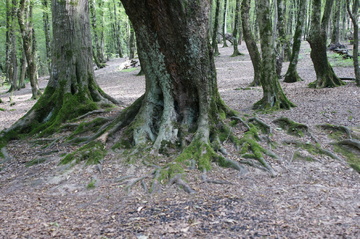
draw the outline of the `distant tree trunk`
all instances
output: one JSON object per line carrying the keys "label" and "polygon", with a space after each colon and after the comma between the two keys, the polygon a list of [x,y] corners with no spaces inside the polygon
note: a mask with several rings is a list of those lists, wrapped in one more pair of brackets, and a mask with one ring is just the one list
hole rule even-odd
{"label": "distant tree trunk", "polygon": [[336,2],[336,6],[333,12],[334,12],[332,20],[332,29],[331,40],[331,44],[339,44],[340,42],[340,12],[342,8],[341,9],[342,2],[341,0],[337,0]]}
{"label": "distant tree trunk", "polygon": [[307,0],[301,0],[299,4],[298,14],[296,27],[293,39],[293,47],[289,65],[288,69],[285,75],[284,82],[291,83],[295,82],[302,81],[301,77],[298,74],[297,70],[297,66],[299,55],[300,50],[303,31],[305,23],[306,10],[307,4]]}
{"label": "distant tree trunk", "polygon": [[244,40],[246,44],[250,56],[254,71],[254,79],[252,83],[249,85],[253,86],[257,86],[261,84],[260,80],[261,76],[261,69],[262,65],[261,60],[261,56],[255,40],[255,38],[251,30],[249,19],[250,19],[250,6],[251,0],[242,0],[241,11],[242,24]]}
{"label": "distant tree trunk", "polygon": [[89,1],[90,11],[91,21],[93,41],[93,53],[94,61],[96,65],[98,68],[102,68],[105,67],[105,62],[104,55],[102,51],[101,45],[98,32],[97,18],[96,13],[95,0],[91,0]]}
{"label": "distant tree trunk", "polygon": [[71,0],[62,0],[64,1],[53,0],[52,5],[53,32],[52,59],[52,68],[49,82],[44,93],[37,102],[26,115],[15,123],[7,132],[12,131],[18,133],[39,133],[46,134],[53,133],[61,123],[74,118],[87,112],[98,108],[103,104],[115,103],[116,101],[104,93],[97,84],[94,78],[90,31],[88,1],[86,0],[78,0],[76,3]]}
{"label": "distant tree trunk", "polygon": [[20,0],[20,5],[18,13],[18,20],[22,37],[23,47],[26,57],[27,62],[30,81],[32,92],[32,98],[37,99],[41,94],[38,84],[37,74],[37,70],[35,54],[33,47],[34,36],[33,35],[33,28],[30,16],[31,4],[33,3],[29,0]]}
{"label": "distant tree trunk", "polygon": [[217,38],[219,25],[219,21],[220,5],[220,0],[215,0],[216,2],[215,9],[214,24],[212,38],[212,47],[214,52],[214,56],[219,56],[220,54],[219,52]]}
{"label": "distant tree trunk", "polygon": [[129,47],[129,58],[130,60],[134,58],[135,56],[136,45],[135,42],[135,33],[131,23],[130,24],[130,30]]}
{"label": "distant tree trunk", "polygon": [[223,36],[223,47],[228,47],[226,40],[226,29],[227,13],[227,4],[228,0],[224,0],[223,16],[222,34]]}
{"label": "distant tree trunk", "polygon": [[46,55],[47,59],[46,59],[48,70],[49,74],[51,70],[51,38],[50,29],[49,14],[50,8],[49,10],[48,1],[50,0],[42,0],[43,10],[43,24],[45,39]]}
{"label": "distant tree trunk", "polygon": [[285,19],[284,12],[285,14],[285,9],[284,1],[282,0],[278,0],[276,1],[277,7],[277,22],[276,27],[277,31],[276,52],[277,56],[276,57],[276,72],[279,79],[281,76],[282,68],[284,60],[284,49],[286,46],[286,40]]}
{"label": "distant tree trunk", "polygon": [[273,37],[272,22],[270,14],[270,5],[268,0],[256,0],[257,7],[258,19],[260,35],[260,39],[262,57],[261,78],[260,78],[263,91],[263,97],[261,100],[254,104],[253,109],[268,109],[272,110],[281,109],[289,109],[295,105],[288,100],[283,91],[278,80],[276,72],[276,59],[274,42]]}
{"label": "distant tree trunk", "polygon": [[124,57],[123,56],[122,45],[121,41],[121,37],[120,32],[121,28],[120,24],[118,20],[118,16],[116,4],[119,2],[117,0],[113,0],[114,4],[114,10],[113,8],[114,16],[114,36],[116,37],[117,51],[120,58]]}
{"label": "distant tree trunk", "polygon": [[232,35],[233,39],[233,52],[232,57],[238,56],[239,55],[243,55],[239,52],[238,47],[238,30],[240,26],[239,27],[240,19],[240,8],[241,0],[236,0],[235,14],[234,27]]}
{"label": "distant tree trunk", "polygon": [[334,0],[326,0],[325,10],[322,19],[321,16],[321,0],[313,0],[312,9],[312,16],[310,33],[308,39],[307,39],[311,47],[311,53],[310,55],[313,62],[316,74],[316,81],[309,84],[309,87],[318,88],[333,87],[340,86],[344,84],[335,74],[332,67],[328,61],[327,54],[327,48],[326,44],[327,40],[327,29],[330,17],[331,10]]}
{"label": "distant tree trunk", "polygon": [[6,59],[6,74],[7,78],[11,84],[11,86],[8,92],[12,92],[13,91],[18,90],[17,80],[18,76],[17,52],[16,45],[16,41],[15,20],[17,19],[16,15],[17,7],[17,1],[15,0],[9,1],[11,0],[7,0],[7,24],[6,35],[7,39],[6,46],[7,49],[6,54],[7,52]]}
{"label": "distant tree trunk", "polygon": [[20,65],[21,63],[20,69],[19,86],[19,88],[25,88],[25,80],[27,65],[26,56],[24,50],[22,50],[22,57],[20,59]]}
{"label": "distant tree trunk", "polygon": [[360,73],[358,56],[359,54],[359,31],[358,16],[359,4],[359,0],[353,0],[352,12],[350,9],[350,0],[347,0],[347,9],[353,24],[354,30],[354,34],[353,55],[353,59],[355,74],[357,86],[359,86],[360,88]]}

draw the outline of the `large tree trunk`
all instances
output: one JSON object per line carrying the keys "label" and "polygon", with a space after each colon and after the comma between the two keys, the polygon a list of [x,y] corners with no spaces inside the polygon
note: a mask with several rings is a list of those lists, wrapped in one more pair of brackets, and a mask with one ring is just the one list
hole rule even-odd
{"label": "large tree trunk", "polygon": [[[208,28],[210,7],[209,1],[175,0],[171,1],[163,0],[158,1],[150,0],[121,0],[135,30],[139,55],[146,78],[146,93],[121,113],[115,121],[116,125],[102,133],[98,138],[102,143],[113,138],[114,133],[124,128],[120,143],[125,141],[124,145],[135,147],[139,150],[150,147],[154,152],[162,152],[171,149],[183,149],[182,153],[176,158],[175,162],[196,161],[198,168],[206,170],[210,169],[210,162],[220,158],[215,151],[215,145],[219,145],[219,134],[227,125],[222,121],[228,116],[234,116],[235,112],[229,109],[222,101],[217,90],[216,73],[212,49],[210,45]],[[168,173],[181,173],[182,167],[175,163],[170,166],[175,170]]]}
{"label": "large tree trunk", "polygon": [[284,82],[291,83],[295,82],[302,81],[301,77],[298,74],[297,70],[297,66],[299,55],[301,45],[301,41],[304,27],[306,12],[307,0],[301,0],[299,3],[299,7],[296,27],[293,39],[293,47],[291,56],[289,66],[284,78]]}
{"label": "large tree trunk", "polygon": [[28,66],[28,70],[30,81],[32,92],[32,98],[37,99],[41,94],[38,84],[37,74],[37,70],[35,54],[33,47],[33,42],[34,38],[33,33],[33,28],[30,17],[31,5],[32,4],[30,0],[20,0],[20,5],[18,13],[18,19],[21,33],[23,41],[23,49],[25,53]]}
{"label": "large tree trunk", "polygon": [[250,23],[249,18],[250,20],[250,6],[251,0],[244,0],[242,1],[241,10],[242,24],[244,40],[246,44],[250,56],[254,71],[254,79],[252,83],[249,85],[253,86],[257,86],[261,84],[260,82],[261,74],[261,56],[255,40],[255,38],[251,30]]}
{"label": "large tree trunk", "polygon": [[347,9],[352,21],[354,29],[354,34],[353,32],[354,37],[353,52],[353,60],[355,75],[357,86],[359,86],[360,88],[360,72],[358,56],[359,54],[359,33],[358,14],[359,4],[359,0],[353,0],[353,4],[352,11],[350,9],[350,5],[349,0],[347,0]]}
{"label": "large tree trunk", "polygon": [[311,53],[310,55],[313,62],[316,74],[316,81],[310,83],[310,87],[318,88],[333,87],[339,86],[344,84],[335,74],[328,60],[327,55],[327,49],[326,45],[327,39],[327,27],[329,22],[331,10],[334,0],[326,0],[325,10],[322,19],[321,16],[321,0],[313,0],[312,8],[312,14],[311,27],[308,39],[307,39],[311,47]]}
{"label": "large tree trunk", "polygon": [[55,132],[59,124],[92,110],[96,109],[103,104],[115,103],[116,101],[104,93],[97,84],[94,78],[93,64],[91,46],[92,48],[90,33],[88,11],[88,0],[80,0],[75,3],[71,0],[61,1],[53,0],[52,4],[53,22],[53,41],[52,68],[49,82],[44,93],[28,113],[5,132],[26,133],[37,133],[41,131],[43,134]]}
{"label": "large tree trunk", "polygon": [[261,77],[260,79],[263,90],[263,98],[254,105],[254,109],[268,109],[273,110],[280,109],[289,109],[295,105],[289,101],[283,92],[277,77],[276,70],[276,61],[275,50],[272,27],[272,23],[270,13],[270,8],[268,0],[256,0],[257,7],[259,26],[261,41],[260,39],[262,58]]}

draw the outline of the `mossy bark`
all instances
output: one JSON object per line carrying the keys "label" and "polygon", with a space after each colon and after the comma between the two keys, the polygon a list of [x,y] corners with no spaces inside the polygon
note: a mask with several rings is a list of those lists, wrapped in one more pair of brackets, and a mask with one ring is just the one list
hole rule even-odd
{"label": "mossy bark", "polygon": [[126,142],[127,147],[138,148],[150,147],[153,152],[163,152],[165,147],[174,147],[180,154],[177,158],[182,162],[188,160],[195,160],[200,168],[208,169],[211,161],[217,159],[216,153],[211,144],[219,139],[220,128],[225,125],[223,116],[228,118],[236,113],[228,108],[221,99],[217,89],[216,74],[213,53],[210,45],[208,27],[210,5],[208,1],[162,1],[142,0],[138,1],[122,0],[122,2],[135,30],[139,53],[146,80],[146,93],[131,106],[118,116],[113,125],[99,137],[107,142],[118,130],[123,129],[121,140]]}
{"label": "mossy bark", "polygon": [[288,83],[292,83],[297,82],[302,80],[297,71],[297,67],[299,56],[301,44],[302,34],[303,36],[303,30],[305,23],[306,10],[307,2],[306,0],[303,0],[299,2],[299,9],[297,19],[297,23],[293,39],[293,46],[289,66],[286,73],[284,78],[284,82]]}
{"label": "mossy bark", "polygon": [[253,108],[256,109],[277,110],[278,109],[289,109],[295,105],[287,99],[280,85],[276,72],[276,58],[274,49],[274,40],[272,36],[272,23],[271,19],[269,2],[265,0],[256,1],[259,21],[259,26],[261,41],[260,39],[261,46],[262,58],[261,77],[260,79],[263,90],[263,97],[261,100],[254,104]]}
{"label": "mossy bark", "polygon": [[327,55],[326,42],[327,38],[327,34],[326,30],[328,25],[332,6],[334,1],[333,0],[327,1],[325,7],[323,17],[321,17],[321,0],[314,0],[312,6],[313,7],[312,12],[311,27],[308,39],[307,39],[311,47],[311,53],[310,55],[313,62],[316,74],[316,81],[309,84],[309,87],[315,88],[319,88],[334,87],[344,85],[344,83],[337,77],[332,68],[328,60]]}
{"label": "mossy bark", "polygon": [[234,57],[236,56],[243,55],[239,52],[238,47],[239,43],[238,39],[239,39],[240,39],[240,35],[239,38],[238,37],[238,31],[240,20],[240,0],[236,0],[235,14],[234,27],[232,35],[233,37],[233,54],[230,56]]}
{"label": "mossy bark", "polygon": [[52,7],[53,17],[53,39],[52,69],[49,82],[44,93],[28,113],[7,130],[5,130],[5,134],[15,133],[40,133],[44,134],[55,132],[59,124],[102,106],[117,102],[114,99],[104,93],[95,81],[94,76],[88,13],[88,3],[84,0],[80,0],[75,3],[69,0],[64,1],[53,1]]}
{"label": "mossy bark", "polygon": [[250,56],[254,71],[254,79],[250,86],[257,86],[261,84],[260,80],[261,76],[261,56],[255,40],[255,38],[251,30],[249,19],[250,19],[250,0],[243,0],[241,6],[241,16],[242,20],[243,36]]}

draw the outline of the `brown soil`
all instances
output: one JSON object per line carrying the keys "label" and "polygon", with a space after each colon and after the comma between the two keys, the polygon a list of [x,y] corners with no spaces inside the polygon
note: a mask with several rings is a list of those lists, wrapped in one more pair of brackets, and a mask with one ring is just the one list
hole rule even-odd
{"label": "brown soil", "polygon": [[[145,193],[141,184],[137,184],[130,190],[126,190],[126,184],[119,179],[126,176],[140,177],[150,173],[153,169],[140,164],[127,164],[112,151],[101,165],[87,166],[80,164],[73,166],[58,166],[61,155],[72,150],[70,146],[58,145],[50,151],[35,145],[33,140],[11,142],[8,147],[10,160],[0,163],[0,238],[187,238],[360,238],[360,174],[351,169],[339,153],[340,160],[322,155],[312,155],[314,161],[294,160],[296,150],[305,155],[307,151],[280,144],[284,139],[294,139],[271,122],[276,118],[288,117],[295,121],[308,125],[312,135],[324,149],[332,150],[331,141],[316,125],[327,123],[346,126],[354,130],[360,128],[360,90],[352,81],[345,86],[331,89],[310,89],[306,86],[316,78],[309,55],[308,45],[304,43],[298,72],[305,81],[292,84],[281,83],[289,99],[297,105],[295,109],[265,114],[253,112],[250,107],[262,96],[261,87],[247,88],[252,79],[252,66],[247,52],[243,44],[239,49],[246,55],[231,58],[232,48],[220,48],[221,56],[216,58],[220,93],[227,104],[242,114],[255,115],[273,128],[272,140],[279,143],[272,150],[279,156],[279,160],[267,159],[276,171],[278,176],[272,177],[266,172],[248,166],[249,173],[241,174],[235,170],[221,168],[214,164],[212,171],[207,174],[209,179],[228,181],[233,184],[213,184],[203,183],[200,171],[188,170],[188,183],[195,190],[196,194],[188,194],[175,185],[163,184],[161,192],[151,194]],[[125,72],[119,70],[119,66],[125,59],[116,59],[109,62],[107,67],[96,71],[98,82],[107,93],[128,105],[144,92],[144,78],[136,76],[137,71]],[[0,105],[6,111],[0,111],[0,130],[11,125],[33,105],[30,88],[13,93],[15,105],[10,107],[9,94],[2,93],[0,97],[5,102]],[[339,77],[353,77],[352,67],[334,67]],[[45,162],[27,167],[26,163],[35,159]],[[41,79],[41,86],[45,87],[47,80]],[[303,138],[312,142],[310,136]]]}

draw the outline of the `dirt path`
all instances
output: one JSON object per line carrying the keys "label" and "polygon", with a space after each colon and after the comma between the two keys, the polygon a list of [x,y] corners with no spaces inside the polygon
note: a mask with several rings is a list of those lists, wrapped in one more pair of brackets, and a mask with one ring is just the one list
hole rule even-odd
{"label": "dirt path", "polygon": [[[45,152],[39,147],[17,141],[10,144],[8,150],[12,159],[1,166],[0,177],[0,238],[180,238],[360,238],[360,176],[343,161],[322,155],[314,156],[314,161],[293,160],[295,148],[279,144],[273,150],[281,159],[270,161],[277,173],[276,178],[258,169],[250,168],[247,174],[242,175],[233,170],[216,167],[207,175],[211,179],[224,180],[233,183],[223,185],[202,183],[202,174],[196,170],[189,171],[189,185],[198,192],[190,195],[174,185],[163,185],[163,193],[145,194],[142,185],[137,185],[129,191],[125,190],[126,185],[120,181],[121,177],[132,175],[139,177],[151,172],[151,168],[138,164],[127,164],[113,153],[109,154],[101,166],[57,166],[61,153],[70,152],[72,148],[59,145],[58,153]],[[283,116],[308,125],[320,144],[330,147],[323,132],[316,129],[315,125],[325,123],[343,125],[351,128],[360,127],[360,90],[353,83],[333,89],[310,89],[305,86],[316,78],[309,57],[309,48],[304,44],[298,72],[305,81],[293,84],[282,84],[287,95],[298,106],[292,110],[256,115],[274,129],[272,139],[278,143],[289,137],[271,121]],[[243,114],[254,114],[250,107],[263,95],[259,86],[245,91],[252,78],[252,69],[248,54],[230,59],[231,47],[221,50],[221,56],[216,59],[220,92],[226,103]],[[99,83],[105,91],[128,105],[144,92],[144,78],[135,76],[136,72],[120,72],[118,66],[124,60],[113,60],[108,63],[108,67],[96,71]],[[0,105],[6,111],[0,111],[1,127],[7,127],[28,110],[34,102],[30,100],[30,91],[26,89],[14,94],[15,106],[10,107],[7,93],[0,96],[5,103]],[[340,77],[353,77],[353,69],[343,67],[334,69]],[[25,164],[35,159],[45,162],[27,168]],[[241,52],[247,53],[242,45]]]}

